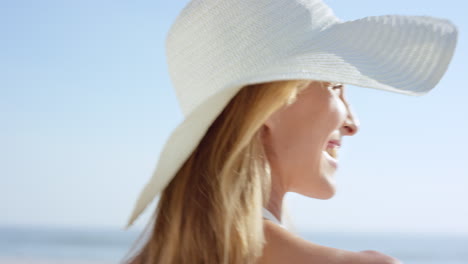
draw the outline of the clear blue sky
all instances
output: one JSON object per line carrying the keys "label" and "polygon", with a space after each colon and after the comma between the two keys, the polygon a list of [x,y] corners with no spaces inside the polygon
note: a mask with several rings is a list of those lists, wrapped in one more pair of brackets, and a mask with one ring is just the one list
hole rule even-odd
{"label": "clear blue sky", "polygon": [[[164,52],[164,40],[170,25],[187,1],[124,1],[120,0],[36,1],[11,0],[0,2],[0,225],[20,225],[118,228],[124,226],[137,196],[151,174],[163,143],[171,131],[182,119],[168,75]],[[333,199],[326,201],[311,199],[292,194],[287,197],[291,214],[301,231],[314,230],[448,232],[468,232],[468,156],[467,152],[468,118],[466,71],[468,19],[465,2],[452,0],[440,1],[402,1],[328,0],[336,15],[345,20],[384,14],[429,15],[451,19],[461,32],[455,56],[445,76],[434,90],[422,97],[413,97],[360,87],[348,86],[348,97],[361,122],[361,130],[353,137],[345,137],[340,155],[340,167],[337,173],[338,193]],[[144,225],[154,204],[137,223],[137,228]]]}

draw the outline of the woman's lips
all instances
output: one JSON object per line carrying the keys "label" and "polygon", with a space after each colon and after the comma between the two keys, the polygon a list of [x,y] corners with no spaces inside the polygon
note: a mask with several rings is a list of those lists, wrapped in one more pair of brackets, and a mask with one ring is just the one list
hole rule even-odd
{"label": "woman's lips", "polygon": [[328,148],[340,147],[341,146],[341,142],[338,140],[330,140],[327,145],[327,149]]}
{"label": "woman's lips", "polygon": [[328,162],[334,167],[337,168],[338,164],[337,155],[338,148],[341,146],[341,142],[338,140],[330,140],[327,144],[326,148],[323,151],[323,153]]}

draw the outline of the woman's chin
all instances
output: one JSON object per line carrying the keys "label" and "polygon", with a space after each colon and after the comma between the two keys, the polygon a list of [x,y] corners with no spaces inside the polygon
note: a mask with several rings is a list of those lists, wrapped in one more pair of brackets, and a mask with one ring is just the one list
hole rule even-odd
{"label": "woman's chin", "polygon": [[335,196],[336,192],[336,179],[335,179],[333,174],[327,173],[329,174],[322,175],[323,179],[321,183],[321,187],[319,192],[317,192],[318,196],[317,199],[320,199],[325,200],[330,199]]}
{"label": "woman's chin", "polygon": [[318,184],[309,189],[309,191],[305,192],[297,192],[308,197],[322,200],[326,200],[330,199],[335,196],[336,191],[336,187],[334,181],[325,180],[325,181]]}
{"label": "woman's chin", "polygon": [[323,200],[327,200],[330,199],[335,196],[336,190],[335,188],[330,188],[329,190],[325,190],[320,193],[319,195],[315,195],[315,197],[314,198]]}

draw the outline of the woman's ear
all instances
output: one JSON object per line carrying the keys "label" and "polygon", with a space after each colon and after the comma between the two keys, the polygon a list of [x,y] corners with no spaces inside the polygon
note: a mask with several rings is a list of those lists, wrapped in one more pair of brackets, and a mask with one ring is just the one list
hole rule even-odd
{"label": "woman's ear", "polygon": [[276,127],[278,116],[281,111],[282,110],[279,110],[270,115],[266,121],[264,122],[263,126],[265,126],[265,129],[270,130],[270,131]]}
{"label": "woman's ear", "polygon": [[274,126],[274,122],[272,118],[272,116],[270,116],[262,125],[260,128],[260,136],[264,144],[268,141],[267,138],[268,137],[271,135],[272,130]]}
{"label": "woman's ear", "polygon": [[267,157],[271,147],[271,130],[270,125],[271,127],[271,121],[266,121],[261,127],[259,133],[260,131],[260,139],[267,155]]}
{"label": "woman's ear", "polygon": [[274,115],[271,115],[264,123],[262,126],[262,130],[271,130],[274,126],[274,122],[272,116]]}

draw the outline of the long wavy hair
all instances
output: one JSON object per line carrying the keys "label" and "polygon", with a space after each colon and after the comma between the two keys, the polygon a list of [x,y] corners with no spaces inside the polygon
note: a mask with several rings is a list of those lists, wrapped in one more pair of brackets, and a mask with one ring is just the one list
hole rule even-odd
{"label": "long wavy hair", "polygon": [[148,232],[147,239],[136,253],[123,263],[140,264],[156,263],[163,264],[254,264],[261,255],[265,242],[262,217],[262,207],[266,206],[270,197],[271,179],[268,162],[261,139],[262,126],[271,114],[294,101],[298,92],[309,82],[305,80],[285,80],[249,85],[244,87],[235,95],[210,127],[196,148],[182,166],[168,185],[162,192],[155,212],[144,232]]}

